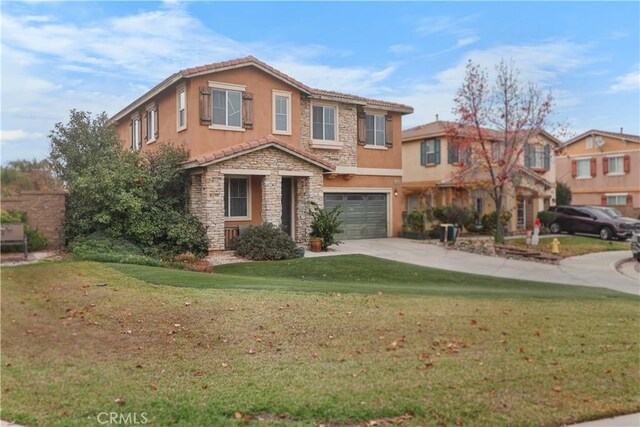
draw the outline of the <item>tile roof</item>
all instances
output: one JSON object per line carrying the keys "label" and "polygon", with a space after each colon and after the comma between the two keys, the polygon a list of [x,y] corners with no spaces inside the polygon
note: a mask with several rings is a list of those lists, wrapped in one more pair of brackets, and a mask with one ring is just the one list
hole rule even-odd
{"label": "tile roof", "polygon": [[184,163],[184,168],[189,168],[203,166],[208,164],[221,162],[229,158],[270,147],[274,147],[287,152],[311,163],[313,163],[329,171],[335,170],[336,165],[298,147],[276,140],[271,134],[267,136],[254,140],[225,148],[196,158]]}
{"label": "tile roof", "polygon": [[626,134],[622,133],[612,132],[592,129],[569,140],[562,145],[567,146],[576,142],[582,139],[587,136],[592,135],[599,135],[611,137],[621,139],[627,141],[636,142],[640,143],[640,135]]}

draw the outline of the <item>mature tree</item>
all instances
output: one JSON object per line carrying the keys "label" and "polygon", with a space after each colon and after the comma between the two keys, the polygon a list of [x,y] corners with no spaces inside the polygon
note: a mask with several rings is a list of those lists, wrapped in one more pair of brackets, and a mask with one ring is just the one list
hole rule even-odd
{"label": "mature tree", "polygon": [[[518,70],[503,61],[496,66],[496,79],[493,85],[489,85],[487,71],[470,61],[467,65],[465,78],[455,98],[453,111],[457,118],[456,123],[447,130],[449,140],[454,142],[458,150],[468,153],[466,162],[455,178],[463,185],[470,184],[487,191],[495,205],[495,211],[500,215],[504,208],[504,197],[522,177],[523,170],[521,161],[528,143],[534,136],[542,131],[546,120],[551,111],[552,97],[550,93],[544,92],[532,83],[520,84]],[[495,240],[504,241],[504,229],[499,220]]]}
{"label": "mature tree", "polygon": [[570,205],[572,200],[572,193],[570,187],[562,181],[556,181],[556,205]]}

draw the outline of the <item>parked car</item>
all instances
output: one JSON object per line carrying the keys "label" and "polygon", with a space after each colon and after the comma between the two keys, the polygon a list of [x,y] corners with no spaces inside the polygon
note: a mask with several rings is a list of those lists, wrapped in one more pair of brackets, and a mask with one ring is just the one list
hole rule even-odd
{"label": "parked car", "polygon": [[631,241],[631,251],[633,255],[638,262],[640,262],[640,232],[634,232]]}
{"label": "parked car", "polygon": [[594,234],[599,235],[602,240],[609,240],[613,238],[624,240],[632,236],[633,232],[636,227],[640,232],[640,221],[621,217],[616,219],[601,209],[603,207],[569,206],[555,206],[548,209],[550,211],[555,212],[558,216],[550,226],[550,232],[555,233],[566,232],[572,234],[577,233]]}

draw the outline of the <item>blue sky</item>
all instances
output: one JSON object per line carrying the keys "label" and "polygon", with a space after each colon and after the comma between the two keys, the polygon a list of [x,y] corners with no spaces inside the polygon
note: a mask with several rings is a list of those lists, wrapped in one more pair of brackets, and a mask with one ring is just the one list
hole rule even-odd
{"label": "blue sky", "polygon": [[112,115],[166,77],[182,68],[235,58],[251,54],[310,86],[405,103],[414,107],[416,113],[404,117],[404,128],[435,120],[436,113],[442,119],[452,119],[452,100],[463,78],[465,65],[469,58],[491,70],[503,58],[514,61],[523,81],[531,80],[554,93],[556,102],[553,120],[567,122],[574,135],[592,128],[640,134],[640,2],[277,2],[28,2],[1,2],[2,49],[1,144],[2,163],[20,158],[45,158],[49,149],[48,134],[56,122],[66,122],[71,108]]}

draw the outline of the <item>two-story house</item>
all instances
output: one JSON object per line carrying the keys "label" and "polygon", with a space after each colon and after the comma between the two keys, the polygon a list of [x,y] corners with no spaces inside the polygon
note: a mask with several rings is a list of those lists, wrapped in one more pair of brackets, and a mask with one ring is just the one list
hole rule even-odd
{"label": "two-story house", "polygon": [[640,212],[640,135],[634,135],[596,130],[590,130],[566,142],[562,147],[557,160],[557,172],[558,180],[565,182],[572,190],[572,204],[581,205],[598,205],[615,207],[631,216],[637,216]]}
{"label": "two-story house", "polygon": [[[454,123],[436,120],[436,121],[403,131],[402,139],[403,157],[403,194],[406,200],[405,212],[443,206],[454,205],[470,208],[481,216],[494,211],[496,206],[486,190],[475,184],[474,179],[459,176],[465,172],[464,163],[481,161],[473,158],[468,146],[464,151],[450,140],[448,130]],[[504,198],[504,210],[513,213],[509,229],[515,231],[533,227],[537,213],[555,204],[555,150],[561,142],[546,132],[538,132],[525,147],[521,160],[517,182],[510,186]],[[487,134],[491,135],[491,155],[497,162],[504,154],[504,146],[499,133],[486,130]]]}
{"label": "two-story house", "polygon": [[405,105],[312,88],[249,55],[244,58],[189,68],[173,74],[116,114],[112,119],[124,144],[134,150],[153,150],[159,141],[186,146],[190,152],[190,159],[185,165],[190,179],[189,208],[207,228],[211,251],[224,250],[233,235],[243,226],[268,222],[281,226],[298,242],[307,242],[311,218],[309,212],[311,201],[328,208],[341,204],[344,233],[339,238],[346,239],[388,237],[398,233],[402,223],[402,208],[398,196],[402,175],[401,124],[403,115],[414,111]]}

